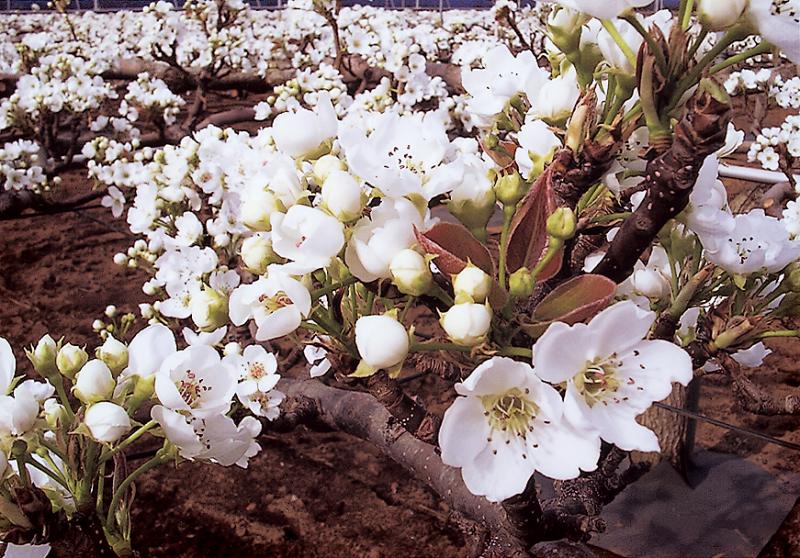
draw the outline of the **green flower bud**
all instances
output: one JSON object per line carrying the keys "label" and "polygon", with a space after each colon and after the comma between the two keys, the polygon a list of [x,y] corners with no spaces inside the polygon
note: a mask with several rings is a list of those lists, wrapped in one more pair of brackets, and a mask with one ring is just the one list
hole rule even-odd
{"label": "green flower bud", "polygon": [[523,198],[527,191],[527,185],[523,182],[521,177],[518,172],[500,177],[495,184],[495,192],[497,199],[504,205],[514,207]]}
{"label": "green flower bud", "polygon": [[97,351],[97,357],[107,365],[115,377],[121,373],[128,364],[128,350],[126,345],[115,339],[112,335],[108,335],[103,345]]}
{"label": "green flower bud", "polygon": [[548,235],[560,240],[567,240],[573,238],[576,232],[577,222],[575,214],[571,208],[565,207],[560,207],[553,212],[547,219],[546,228]]}
{"label": "green flower bud", "polygon": [[526,267],[522,267],[509,276],[509,293],[514,297],[529,297],[533,292],[535,286],[535,282],[530,272]]}
{"label": "green flower bud", "polygon": [[58,369],[56,365],[56,358],[59,348],[56,343],[48,333],[40,339],[35,348],[25,352],[37,373],[46,378],[50,378],[58,374]]}
{"label": "green flower bud", "polygon": [[56,365],[60,373],[72,380],[78,372],[88,360],[88,355],[85,350],[72,344],[65,344],[58,352],[56,358]]}

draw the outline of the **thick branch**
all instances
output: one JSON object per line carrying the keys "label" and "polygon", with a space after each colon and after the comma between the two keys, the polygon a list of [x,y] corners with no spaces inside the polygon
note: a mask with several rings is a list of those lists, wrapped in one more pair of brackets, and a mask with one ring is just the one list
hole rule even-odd
{"label": "thick branch", "polygon": [[635,212],[624,222],[604,258],[593,271],[620,282],[630,275],[636,262],[644,251],[650,246],[663,226],[687,207],[691,192],[705,158],[723,145],[727,126],[730,116],[730,106],[726,99],[707,88],[700,88],[687,104],[685,114],[676,127],[673,144],[664,154],[649,162],[645,179],[647,194]]}
{"label": "thick branch", "polygon": [[779,415],[800,415],[800,395],[787,395],[782,399],[766,392],[763,388],[756,385],[745,373],[740,365],[730,357],[725,357],[723,361],[724,367],[733,380],[734,393],[738,401],[744,409],[751,413],[770,416]]}

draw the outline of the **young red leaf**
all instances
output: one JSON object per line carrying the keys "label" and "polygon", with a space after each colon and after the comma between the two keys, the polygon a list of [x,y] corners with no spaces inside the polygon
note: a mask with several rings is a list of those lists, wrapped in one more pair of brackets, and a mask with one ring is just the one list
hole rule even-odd
{"label": "young red leaf", "polygon": [[617,286],[615,282],[603,276],[590,274],[575,277],[558,286],[552,291],[536,306],[531,315],[532,321],[521,328],[533,338],[540,336],[550,324],[557,321],[572,324],[580,322],[590,318],[607,306],[614,296]]}
{"label": "young red leaf", "polygon": [[[512,273],[522,267],[533,269],[546,250],[548,238],[546,228],[547,218],[556,210],[556,203],[552,185],[552,171],[550,167],[538,178],[521,202],[511,223],[507,254],[507,272]],[[537,276],[537,281],[542,282],[555,275],[561,266],[563,252],[559,252]]]}

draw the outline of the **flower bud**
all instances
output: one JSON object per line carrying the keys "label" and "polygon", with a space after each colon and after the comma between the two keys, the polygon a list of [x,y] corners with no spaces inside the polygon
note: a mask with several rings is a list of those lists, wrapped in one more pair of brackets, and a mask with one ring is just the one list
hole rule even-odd
{"label": "flower bud", "polygon": [[360,186],[350,173],[340,170],[333,170],[322,185],[322,196],[323,202],[330,213],[342,222],[351,221],[361,216],[362,210],[362,190]]}
{"label": "flower bud", "polygon": [[190,304],[191,314],[192,319],[196,326],[202,331],[208,332],[213,331],[228,323],[228,298],[223,294],[218,291],[205,285],[200,292],[192,296]]}
{"label": "flower bud", "polygon": [[452,277],[452,282],[456,303],[467,302],[483,303],[489,294],[492,284],[492,278],[480,268],[469,262],[465,268],[460,272]]}
{"label": "flower bud", "polygon": [[40,340],[32,351],[26,351],[27,356],[37,373],[46,378],[51,377],[58,373],[58,369],[56,365],[56,358],[58,350],[58,346],[49,334],[45,334]]}
{"label": "flower bud", "polygon": [[566,240],[570,239],[575,235],[577,226],[576,216],[572,209],[568,207],[560,207],[553,212],[547,219],[546,228],[548,235],[560,240]]}
{"label": "flower bud", "polygon": [[581,12],[569,8],[561,7],[556,7],[551,12],[547,21],[547,27],[548,35],[561,52],[567,54],[571,54],[577,52],[580,45],[581,33],[581,28],[588,20],[587,16]]}
{"label": "flower bud", "polygon": [[393,282],[402,293],[414,296],[419,296],[427,292],[431,285],[432,281],[432,274],[428,263],[424,257],[414,250],[410,249],[404,249],[397,253],[392,259],[390,263],[390,271],[392,276]]}
{"label": "flower bud", "polygon": [[653,299],[662,299],[670,294],[670,281],[655,269],[637,269],[631,276],[631,283],[634,291],[646,297]]}
{"label": "flower bud", "polygon": [[105,363],[111,371],[115,378],[128,365],[128,350],[126,345],[115,339],[112,335],[108,335],[105,340],[104,344],[97,350],[97,357]]}
{"label": "flower bud", "polygon": [[355,326],[356,345],[363,362],[374,370],[391,368],[402,363],[408,352],[410,345],[408,333],[401,323],[390,313],[382,315],[365,316],[358,319]]}
{"label": "flower bud", "polygon": [[86,404],[93,403],[111,398],[115,387],[115,382],[110,370],[106,364],[100,360],[96,359],[87,362],[77,375],[73,389],[73,394],[82,402]]}
{"label": "flower bud", "polygon": [[269,265],[276,262],[280,259],[274,251],[269,236],[262,234],[256,234],[245,239],[242,243],[240,250],[240,255],[243,262],[249,271],[262,276],[266,271]]}
{"label": "flower bud", "polygon": [[66,410],[63,405],[59,403],[57,399],[53,398],[46,399],[43,405],[44,413],[44,417],[49,428],[53,430],[57,429],[59,425],[64,424],[67,418]]}
{"label": "flower bud", "polygon": [[451,213],[473,232],[484,230],[495,209],[496,197],[494,190],[490,188],[481,192],[477,192],[475,197],[470,198],[459,195],[460,191],[465,189],[456,190],[451,195],[451,199],[448,204],[448,208]]}
{"label": "flower bud", "polygon": [[283,205],[277,197],[270,191],[263,189],[250,189],[245,194],[245,198],[242,204],[241,211],[241,221],[249,228],[256,231],[269,231],[271,227],[270,222],[270,218],[273,213],[283,211]]}
{"label": "flower bud", "polygon": [[734,25],[739,19],[747,6],[748,0],[698,0],[697,11],[701,23],[713,31],[721,31]]}
{"label": "flower bud", "polygon": [[92,404],[86,411],[84,421],[93,439],[102,443],[113,443],[117,441],[132,428],[129,416],[121,406],[107,401]]}
{"label": "flower bud", "polygon": [[509,293],[515,297],[529,297],[533,292],[535,286],[535,282],[530,272],[526,267],[522,267],[509,276]]}
{"label": "flower bud", "polygon": [[312,173],[314,178],[318,184],[323,184],[332,172],[337,171],[342,171],[346,170],[346,166],[342,160],[335,156],[329,154],[321,157],[314,162],[312,169]]}
{"label": "flower bud", "polygon": [[133,380],[134,382],[134,388],[133,393],[127,402],[127,406],[131,413],[145,402],[151,399],[154,393],[155,374],[145,376],[135,375]]}
{"label": "flower bud", "polygon": [[475,346],[485,341],[491,325],[492,315],[491,309],[488,304],[460,303],[453,306],[441,316],[440,323],[450,339],[456,344],[464,346]]}
{"label": "flower bud", "polygon": [[88,355],[85,350],[72,344],[65,344],[58,352],[56,358],[56,365],[60,373],[69,378],[72,379],[88,360]]}
{"label": "flower bud", "polygon": [[497,199],[504,205],[513,207],[522,199],[527,191],[527,185],[523,182],[519,173],[514,171],[514,173],[499,177],[494,187]]}

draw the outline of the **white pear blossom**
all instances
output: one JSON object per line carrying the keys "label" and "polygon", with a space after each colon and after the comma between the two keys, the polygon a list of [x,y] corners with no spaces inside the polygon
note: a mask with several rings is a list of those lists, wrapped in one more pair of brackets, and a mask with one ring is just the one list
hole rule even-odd
{"label": "white pear blossom", "polygon": [[692,379],[693,369],[691,358],[683,349],[665,340],[645,340],[657,314],[643,310],[630,301],[623,301],[608,308],[593,318],[589,324],[576,324],[572,326],[559,322],[551,324],[534,346],[533,360],[535,373],[546,382],[566,385],[564,416],[572,425],[583,431],[597,430],[601,438],[624,450],[659,451],[657,436],[652,431],[636,422],[635,417],[649,408],[653,402],[666,398],[671,392],[673,381],[686,385]]}
{"label": "white pear blossom", "polygon": [[279,416],[279,406],[285,397],[283,393],[275,388],[281,376],[277,372],[278,364],[274,354],[268,352],[261,345],[250,345],[244,349],[243,353],[226,356],[222,360],[231,366],[238,379],[236,387],[236,396],[253,414],[273,420]]}
{"label": "white pear blossom", "polygon": [[127,376],[136,375],[142,377],[149,377],[156,373],[165,359],[176,352],[177,348],[174,335],[171,330],[162,324],[154,324],[143,329],[132,339],[128,347],[128,365],[122,375]]}
{"label": "white pear blossom", "polygon": [[533,473],[537,471],[552,478],[563,480],[578,477],[582,471],[591,471],[596,468],[600,450],[600,440],[596,433],[579,431],[563,419],[563,401],[556,390],[539,379],[528,364],[501,357],[495,357],[479,365],[464,381],[456,384],[455,388],[459,396],[446,411],[439,433],[442,461],[448,465],[461,468],[465,484],[472,493],[484,496],[491,501],[501,501],[522,492]]}
{"label": "white pear blossom", "polygon": [[606,0],[602,1],[594,0],[547,0],[549,1],[556,2],[568,8],[583,12],[599,19],[608,19],[617,17],[638,8],[647,6],[653,3],[653,0]]}
{"label": "white pear blossom", "polygon": [[237,326],[242,325],[250,319],[254,320],[257,326],[256,339],[262,341],[273,339],[289,334],[298,328],[304,318],[308,317],[311,310],[311,297],[307,288],[299,282],[272,265],[268,271],[268,276],[260,278],[253,283],[239,286],[232,293],[229,302],[229,310],[231,321]]}
{"label": "white pear blossom", "polygon": [[261,424],[253,417],[245,417],[238,425],[229,417],[223,414],[214,414],[207,417],[201,417],[194,414],[185,415],[157,404],[151,411],[151,416],[164,430],[167,439],[177,447],[181,456],[185,459],[211,461],[225,466],[236,465],[243,468],[247,467],[250,458],[256,455],[261,449],[255,439],[261,431]]}
{"label": "white pear blossom", "polygon": [[795,63],[800,63],[800,34],[797,29],[800,24],[800,0],[750,0],[746,13],[757,29],[759,34],[767,41],[775,45],[791,60]]}
{"label": "white pear blossom", "polygon": [[287,273],[298,275],[308,273],[327,267],[344,246],[344,227],[340,221],[318,209],[300,205],[296,205],[290,208],[286,214],[274,213],[271,217],[272,230],[271,235],[273,250],[280,256],[291,260],[284,267]]}
{"label": "white pear blossom", "polygon": [[452,283],[455,297],[458,302],[467,302],[484,303],[489,295],[492,285],[492,280],[490,276],[480,268],[469,262],[465,268],[454,276]]}
{"label": "white pear blossom", "polygon": [[312,378],[324,376],[331,369],[332,365],[330,361],[327,357],[327,351],[324,347],[313,344],[315,340],[318,342],[327,340],[325,335],[324,338],[315,337],[311,342],[305,346],[303,351],[305,359],[311,366],[309,369],[309,374]]}
{"label": "white pear blossom", "polygon": [[426,230],[425,221],[418,208],[408,199],[384,199],[379,206],[373,209],[369,217],[364,217],[356,223],[345,251],[345,262],[352,274],[362,281],[369,282],[382,278],[390,278],[390,264],[395,255],[402,250],[413,246],[416,242],[414,227],[421,231]]}
{"label": "white pear blossom", "polygon": [[800,239],[791,239],[788,230],[778,219],[766,215],[762,209],[755,209],[747,213],[736,215],[733,219],[733,226],[730,231],[713,234],[701,234],[700,238],[709,261],[718,265],[730,273],[744,275],[761,271],[773,273],[780,271],[790,263],[800,257]]}
{"label": "white pear blossom", "polygon": [[104,400],[110,399],[114,391],[116,384],[110,369],[102,360],[94,359],[85,364],[77,374],[73,390],[74,395],[84,403],[88,404]]}
{"label": "white pear blossom", "polygon": [[546,164],[551,161],[556,150],[563,146],[560,140],[542,120],[534,120],[524,124],[518,135],[519,146],[515,152],[515,160],[524,179],[531,179],[541,174]]}
{"label": "white pear blossom", "polygon": [[330,101],[329,93],[322,93],[314,110],[299,108],[294,112],[289,112],[278,115],[273,122],[272,133],[278,148],[293,157],[299,157],[310,154],[317,150],[323,142],[336,136],[338,121],[334,108]]}
{"label": "white pear blossom", "polygon": [[217,351],[206,345],[194,345],[170,355],[165,359],[155,377],[155,393],[162,405],[168,409],[203,417],[226,413],[230,406],[235,389],[234,373],[229,365],[221,361]]}

